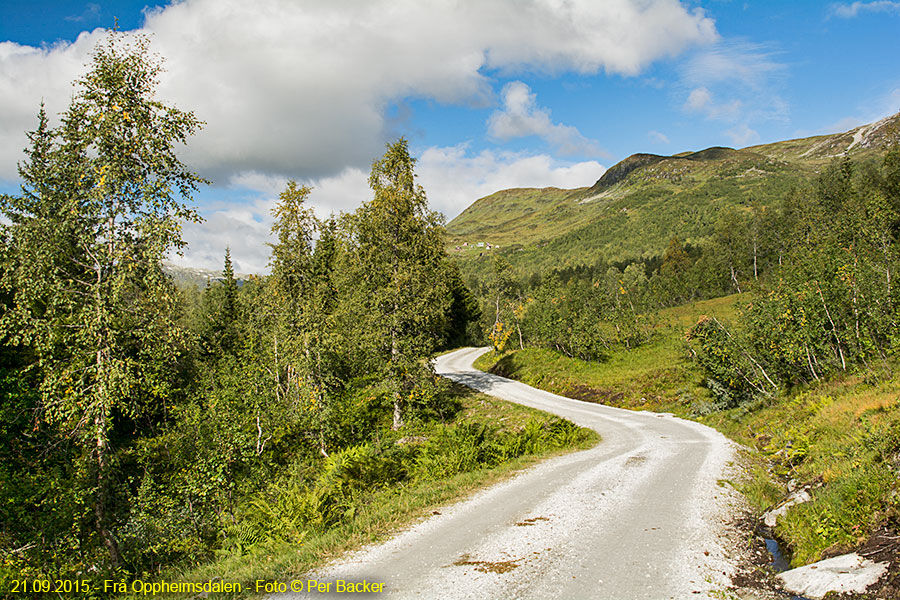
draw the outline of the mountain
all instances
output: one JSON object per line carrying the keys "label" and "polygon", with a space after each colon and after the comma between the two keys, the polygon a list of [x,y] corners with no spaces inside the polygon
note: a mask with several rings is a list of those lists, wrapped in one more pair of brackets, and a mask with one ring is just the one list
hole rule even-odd
{"label": "mountain", "polygon": [[[162,262],[163,271],[172,277],[176,285],[181,288],[188,288],[195,285],[198,289],[205,289],[211,282],[223,280],[223,272],[220,270],[212,270],[199,268],[179,266],[167,261]],[[235,273],[234,276],[239,286],[250,276],[248,275]]]}
{"label": "mountain", "polygon": [[494,252],[502,252],[524,275],[550,268],[594,264],[599,260],[618,261],[661,254],[669,240],[676,234],[685,242],[700,244],[711,234],[719,212],[724,208],[769,205],[792,189],[811,181],[823,167],[844,154],[857,159],[879,156],[889,145],[900,144],[900,113],[842,133],[790,140],[738,149],[718,147],[666,156],[644,153],[632,155],[608,169],[592,186],[568,190],[556,188],[522,188],[499,191],[476,201],[447,225],[449,252],[463,259],[464,269],[482,270],[477,261]]}

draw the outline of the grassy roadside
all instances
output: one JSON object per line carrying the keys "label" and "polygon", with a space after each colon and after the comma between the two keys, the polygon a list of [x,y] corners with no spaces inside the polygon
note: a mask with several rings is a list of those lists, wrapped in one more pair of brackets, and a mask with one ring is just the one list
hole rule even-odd
{"label": "grassy roadside", "polygon": [[703,314],[731,320],[738,315],[742,297],[732,296],[661,311],[660,322],[651,341],[640,348],[617,352],[605,363],[590,363],[545,350],[529,349],[481,356],[475,366],[563,395],[626,408],[671,412],[710,425],[749,449],[749,478],[736,484],[760,514],[783,498],[789,486],[809,486],[813,501],[792,508],[776,527],[776,535],[788,544],[795,567],[857,548],[871,541],[876,534],[897,531],[900,508],[900,381],[884,378],[879,381],[856,373],[797,390],[769,401],[725,411],[713,411],[701,371],[691,361],[683,341],[684,332]]}
{"label": "grassy roadside", "polygon": [[504,353],[501,357],[491,351],[474,362],[477,368],[519,380],[533,386],[570,397],[632,409],[672,412],[680,416],[688,416],[709,401],[709,394],[703,386],[703,379],[693,363],[689,362],[683,338],[685,330],[695,323],[700,315],[714,315],[720,318],[734,318],[742,301],[746,298],[746,293],[699,302],[660,311],[650,342],[636,348],[612,353],[608,360],[601,363],[570,358],[554,351],[532,348]]}
{"label": "grassy roadside", "polygon": [[[409,428],[393,446],[421,446],[408,468],[414,470],[408,479],[399,483],[364,485],[341,504],[342,514],[335,524],[309,523],[299,543],[269,540],[238,551],[221,552],[214,560],[191,568],[159,574],[156,581],[201,582],[212,580],[242,583],[243,593],[212,594],[208,597],[225,598],[257,597],[255,581],[288,581],[322,565],[344,553],[378,541],[428,515],[441,506],[461,499],[483,488],[506,479],[530,465],[553,456],[594,445],[600,438],[593,431],[575,426],[549,414],[477,393],[454,384],[450,392],[460,406],[451,422]],[[292,512],[292,498],[280,499],[283,514]],[[287,494],[309,494],[308,487],[282,490]],[[462,453],[467,449],[479,455],[466,462]],[[194,595],[162,595],[162,598],[190,597]]]}

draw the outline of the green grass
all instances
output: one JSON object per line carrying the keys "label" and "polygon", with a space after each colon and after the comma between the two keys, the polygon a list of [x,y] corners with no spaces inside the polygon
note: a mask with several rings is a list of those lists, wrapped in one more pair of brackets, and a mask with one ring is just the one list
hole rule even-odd
{"label": "green grass", "polygon": [[[795,566],[819,560],[824,554],[849,550],[864,539],[874,526],[897,513],[900,503],[895,495],[898,485],[897,469],[900,463],[900,383],[892,381],[870,384],[855,376],[847,376],[806,389],[751,410],[740,408],[709,415],[701,420],[741,443],[755,449],[766,461],[777,479],[813,483],[813,501],[792,509],[780,523],[775,532],[791,546]],[[749,486],[764,486],[768,473],[754,472]],[[761,510],[768,502],[747,494],[749,500]]]}
{"label": "green grass", "polygon": [[744,294],[703,301],[660,311],[657,316],[657,324],[648,343],[633,349],[623,349],[615,352],[604,362],[586,361],[565,356],[553,351],[533,348],[506,353],[500,356],[493,352],[483,355],[474,363],[477,368],[519,380],[539,388],[563,395],[625,408],[669,412],[685,416],[711,398],[703,385],[704,379],[689,359],[683,339],[685,331],[696,322],[700,315],[713,315],[719,318],[733,318],[748,296]]}
{"label": "green grass", "polygon": [[886,376],[875,382],[873,373],[849,374],[763,402],[719,412],[704,410],[711,397],[703,386],[704,376],[686,354],[682,333],[703,314],[735,320],[746,297],[734,296],[663,310],[653,339],[638,349],[617,351],[604,363],[575,360],[547,350],[528,349],[497,355],[490,352],[479,359],[475,366],[503,374],[555,393],[594,400],[620,407],[670,412],[708,424],[751,450],[746,458],[746,478],[733,483],[760,514],[784,497],[788,480],[812,485],[812,501],[791,509],[779,523],[776,534],[789,545],[794,566],[811,563],[827,555],[848,551],[863,541],[878,524],[900,516],[900,382]]}
{"label": "green grass", "polygon": [[[244,593],[212,595],[221,598],[255,597],[253,584],[256,580],[283,581],[294,579],[344,553],[381,540],[416,521],[429,515],[438,507],[461,499],[482,488],[505,479],[526,467],[552,456],[594,445],[600,438],[592,431],[578,427],[577,435],[564,439],[562,448],[541,448],[535,453],[518,457],[491,468],[483,468],[457,474],[443,479],[422,481],[411,480],[402,484],[373,490],[360,496],[351,516],[328,528],[310,528],[300,544],[268,543],[244,553],[222,553],[216,560],[180,570],[163,573],[157,578],[168,581],[201,582],[216,578],[229,582],[241,582],[244,586]],[[498,428],[499,432],[519,432],[537,424],[545,426],[556,420],[551,414],[503,401],[454,385],[452,393],[461,406],[452,424],[489,423]]]}
{"label": "green grass", "polygon": [[[482,249],[476,247],[475,242],[485,242],[506,246],[523,242],[518,237],[521,232],[528,232],[530,241],[559,234],[568,228],[568,218],[552,220],[547,218],[550,213],[567,204],[566,198],[582,190],[565,190],[557,188],[516,188],[498,192],[477,200],[452,221],[452,227],[448,227],[448,243],[453,250],[459,244],[465,256],[477,256]],[[468,246],[463,249],[462,242],[468,242]]]}

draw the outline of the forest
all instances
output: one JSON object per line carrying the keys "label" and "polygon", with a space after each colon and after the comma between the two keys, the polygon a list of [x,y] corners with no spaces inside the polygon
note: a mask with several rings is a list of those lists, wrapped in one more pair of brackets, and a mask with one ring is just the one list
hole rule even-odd
{"label": "forest", "polygon": [[895,279],[900,262],[897,241],[900,230],[900,150],[892,148],[880,159],[857,163],[845,156],[834,160],[808,188],[792,188],[774,206],[756,205],[720,211],[710,242],[698,247],[684,243],[674,234],[663,255],[613,264],[604,263],[551,271],[541,276],[519,280],[505,257],[493,255],[489,275],[482,281],[472,278],[470,284],[483,297],[482,324],[497,351],[529,345],[555,350],[569,357],[598,361],[616,348],[633,348],[651,338],[656,310],[725,295],[749,292],[751,298],[739,324],[724,324],[715,319],[701,319],[686,335],[697,363],[706,371],[708,387],[724,409],[860,366],[874,377],[890,377],[900,338],[898,330],[898,291]]}

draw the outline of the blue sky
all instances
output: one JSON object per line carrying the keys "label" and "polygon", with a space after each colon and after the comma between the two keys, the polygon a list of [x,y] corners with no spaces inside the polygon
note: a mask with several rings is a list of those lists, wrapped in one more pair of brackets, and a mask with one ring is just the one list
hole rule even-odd
{"label": "blue sky", "polygon": [[900,111],[900,1],[824,2],[772,2],[644,0],[509,0],[444,2],[420,0],[264,0],[186,0],[175,4],[134,1],[58,2],[1,0],[0,11],[0,192],[18,191],[16,168],[42,98],[52,114],[64,110],[93,46],[117,17],[121,31],[150,33],[152,48],[164,57],[166,69],[159,92],[162,99],[194,112],[208,124],[182,152],[183,160],[215,183],[195,197],[206,223],[184,229],[190,248],[176,263],[213,268],[219,266],[227,244],[241,272],[265,272],[271,207],[289,177],[314,186],[311,201],[320,215],[351,210],[368,197],[366,171],[388,142],[404,134],[419,160],[418,174],[433,207],[451,218],[477,198],[507,187],[590,186],[608,167],[635,152],[674,153],[717,145],[737,147],[848,129]]}

